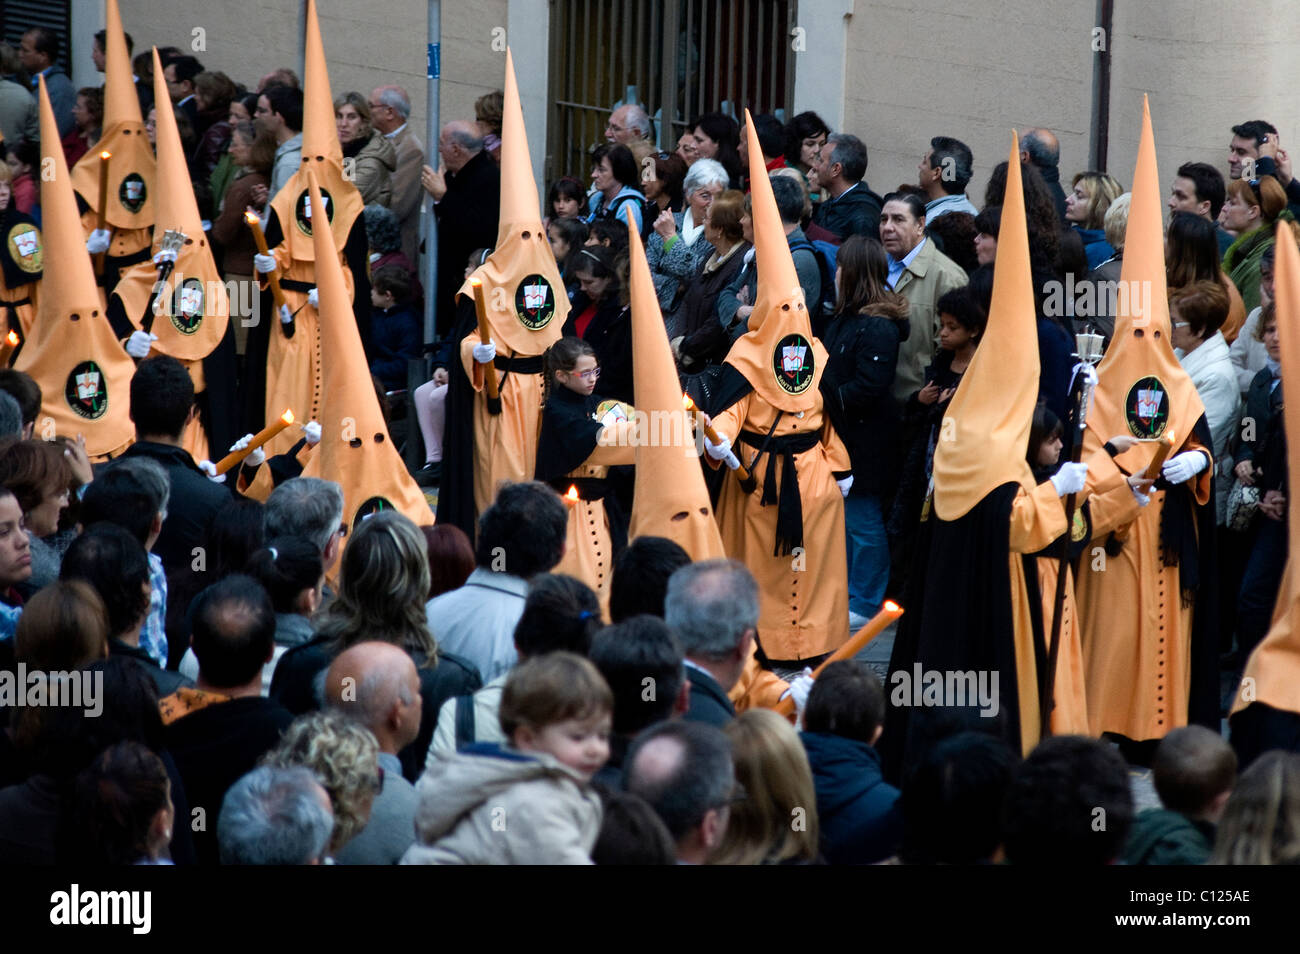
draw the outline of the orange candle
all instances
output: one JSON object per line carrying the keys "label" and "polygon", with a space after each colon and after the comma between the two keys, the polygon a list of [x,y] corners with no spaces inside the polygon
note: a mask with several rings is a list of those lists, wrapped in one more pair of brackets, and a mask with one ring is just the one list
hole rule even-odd
{"label": "orange candle", "polygon": [[[853,636],[813,671],[814,680],[831,663],[853,658],[861,651],[892,622],[900,617],[904,611],[902,607],[892,601],[885,601],[878,613]],[[775,710],[788,717],[795,713],[796,705],[793,697],[786,697],[775,706]]]}
{"label": "orange candle", "polygon": [[[253,234],[254,240],[260,254],[269,255],[270,253],[263,231],[260,225],[260,219],[254,212],[248,211],[245,214],[245,220]],[[280,284],[277,272],[272,271],[267,277],[277,311],[286,304]]]}
{"label": "orange candle", "polygon": [[1160,439],[1154,455],[1143,476],[1147,480],[1154,480],[1160,476],[1163,464],[1173,448],[1174,431],[1171,427]]}
{"label": "orange candle", "polygon": [[[490,327],[487,318],[486,300],[481,280],[474,277],[470,282],[473,289],[480,341],[484,345],[492,342]],[[484,377],[485,389],[489,399],[495,401],[499,396],[497,378],[494,365],[490,364],[484,366]]]}
{"label": "orange candle", "polygon": [[108,185],[109,162],[112,153],[104,149],[99,155],[101,162],[99,170],[99,183],[97,217],[97,228],[103,231],[106,227],[106,220]]}
{"label": "orange candle", "polygon": [[254,451],[266,444],[294,422],[294,416],[291,410],[286,410],[281,416],[257,434],[244,449],[230,453],[215,465],[215,470],[218,475],[226,472],[237,465]]}

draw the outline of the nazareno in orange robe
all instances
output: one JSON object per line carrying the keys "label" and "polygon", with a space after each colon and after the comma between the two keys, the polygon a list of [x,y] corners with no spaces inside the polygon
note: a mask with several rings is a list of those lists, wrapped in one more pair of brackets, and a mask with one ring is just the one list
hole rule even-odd
{"label": "nazareno in orange robe", "polygon": [[[484,369],[473,359],[473,348],[482,342],[475,328],[461,340],[461,362],[476,393],[474,403],[474,492],[476,513],[481,514],[491,505],[501,482],[529,481],[534,478],[543,404],[543,374],[512,371],[506,376],[498,367],[496,371],[502,412],[495,415],[488,411]],[[496,342],[498,359],[512,357],[509,347],[504,341]],[[520,359],[536,359],[540,364],[540,356],[520,355]]]}
{"label": "nazareno in orange robe", "polygon": [[[1136,741],[1163,738],[1169,731],[1188,724],[1188,706],[1192,675],[1191,646],[1194,606],[1182,604],[1178,566],[1163,566],[1160,541],[1161,522],[1166,494],[1164,490],[1152,490],[1150,503],[1134,518],[1126,505],[1100,506],[1098,500],[1092,508],[1092,538],[1100,547],[1110,532],[1128,524],[1129,535],[1118,555],[1110,556],[1094,548],[1081,565],[1076,591],[1081,622],[1089,719],[1093,736],[1109,731]],[[1192,481],[1196,506],[1209,506],[1212,463]],[[1192,436],[1169,457],[1195,448],[1210,453]]]}
{"label": "nazareno in orange robe", "polygon": [[[737,436],[742,430],[758,434],[760,441],[771,429],[779,412],[753,390],[712,419],[718,433],[729,438],[738,457],[750,468],[758,487],[747,495],[734,475],[726,476],[715,513],[727,555],[744,563],[758,581],[760,602],[759,636],[766,655],[773,660],[800,660],[832,652],[848,639],[848,592],[842,497],[833,474],[852,470],[847,450],[824,414],[820,396],[811,412],[782,414],[775,436],[820,434],[819,444],[795,456],[803,513],[803,552],[774,556],[778,506],[760,504],[768,464],[766,452],[754,465],[755,449],[739,442]],[[783,468],[777,464],[777,483]]]}

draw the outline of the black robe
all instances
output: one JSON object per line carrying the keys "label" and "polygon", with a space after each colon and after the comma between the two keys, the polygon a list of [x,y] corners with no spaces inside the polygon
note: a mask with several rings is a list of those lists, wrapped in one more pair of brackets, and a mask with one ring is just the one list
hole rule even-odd
{"label": "black robe", "polygon": [[460,359],[460,345],[464,338],[478,328],[474,302],[466,296],[460,299],[447,355],[448,386],[443,444],[443,466],[436,513],[436,522],[457,526],[474,542],[477,530],[473,475],[475,439],[474,404],[476,393]]}

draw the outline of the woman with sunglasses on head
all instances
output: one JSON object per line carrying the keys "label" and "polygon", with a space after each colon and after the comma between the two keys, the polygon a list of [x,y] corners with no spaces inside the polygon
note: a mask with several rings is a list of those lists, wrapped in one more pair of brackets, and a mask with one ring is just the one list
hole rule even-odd
{"label": "woman with sunglasses on head", "polygon": [[543,356],[544,400],[535,475],[562,495],[568,494],[568,519],[566,554],[553,572],[572,575],[592,588],[598,596],[603,611],[607,611],[613,559],[626,543],[627,519],[607,481],[610,466],[634,464],[633,422],[623,406],[603,402],[594,394],[601,372],[595,348],[579,337],[561,337]]}
{"label": "woman with sunglasses on head", "polygon": [[1265,251],[1273,245],[1276,223],[1286,210],[1287,200],[1285,190],[1272,175],[1249,180],[1243,179],[1232,180],[1227,186],[1227,199],[1220,214],[1221,223],[1226,230],[1236,233],[1238,237],[1223,256],[1223,267],[1241,294],[1247,312],[1260,305],[1260,264]]}

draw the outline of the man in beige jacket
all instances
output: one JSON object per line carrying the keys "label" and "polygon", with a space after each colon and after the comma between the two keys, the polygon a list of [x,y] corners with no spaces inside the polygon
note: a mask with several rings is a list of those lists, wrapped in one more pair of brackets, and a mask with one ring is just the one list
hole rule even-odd
{"label": "man in beige jacket", "polygon": [[420,205],[423,194],[420,184],[421,169],[424,163],[424,152],[419,139],[409,124],[410,100],[406,91],[399,86],[389,85],[374,89],[369,100],[373,126],[391,142],[397,153],[397,167],[391,178],[392,195],[389,207],[397,216],[400,224],[402,240],[402,251],[413,265],[418,263]]}

